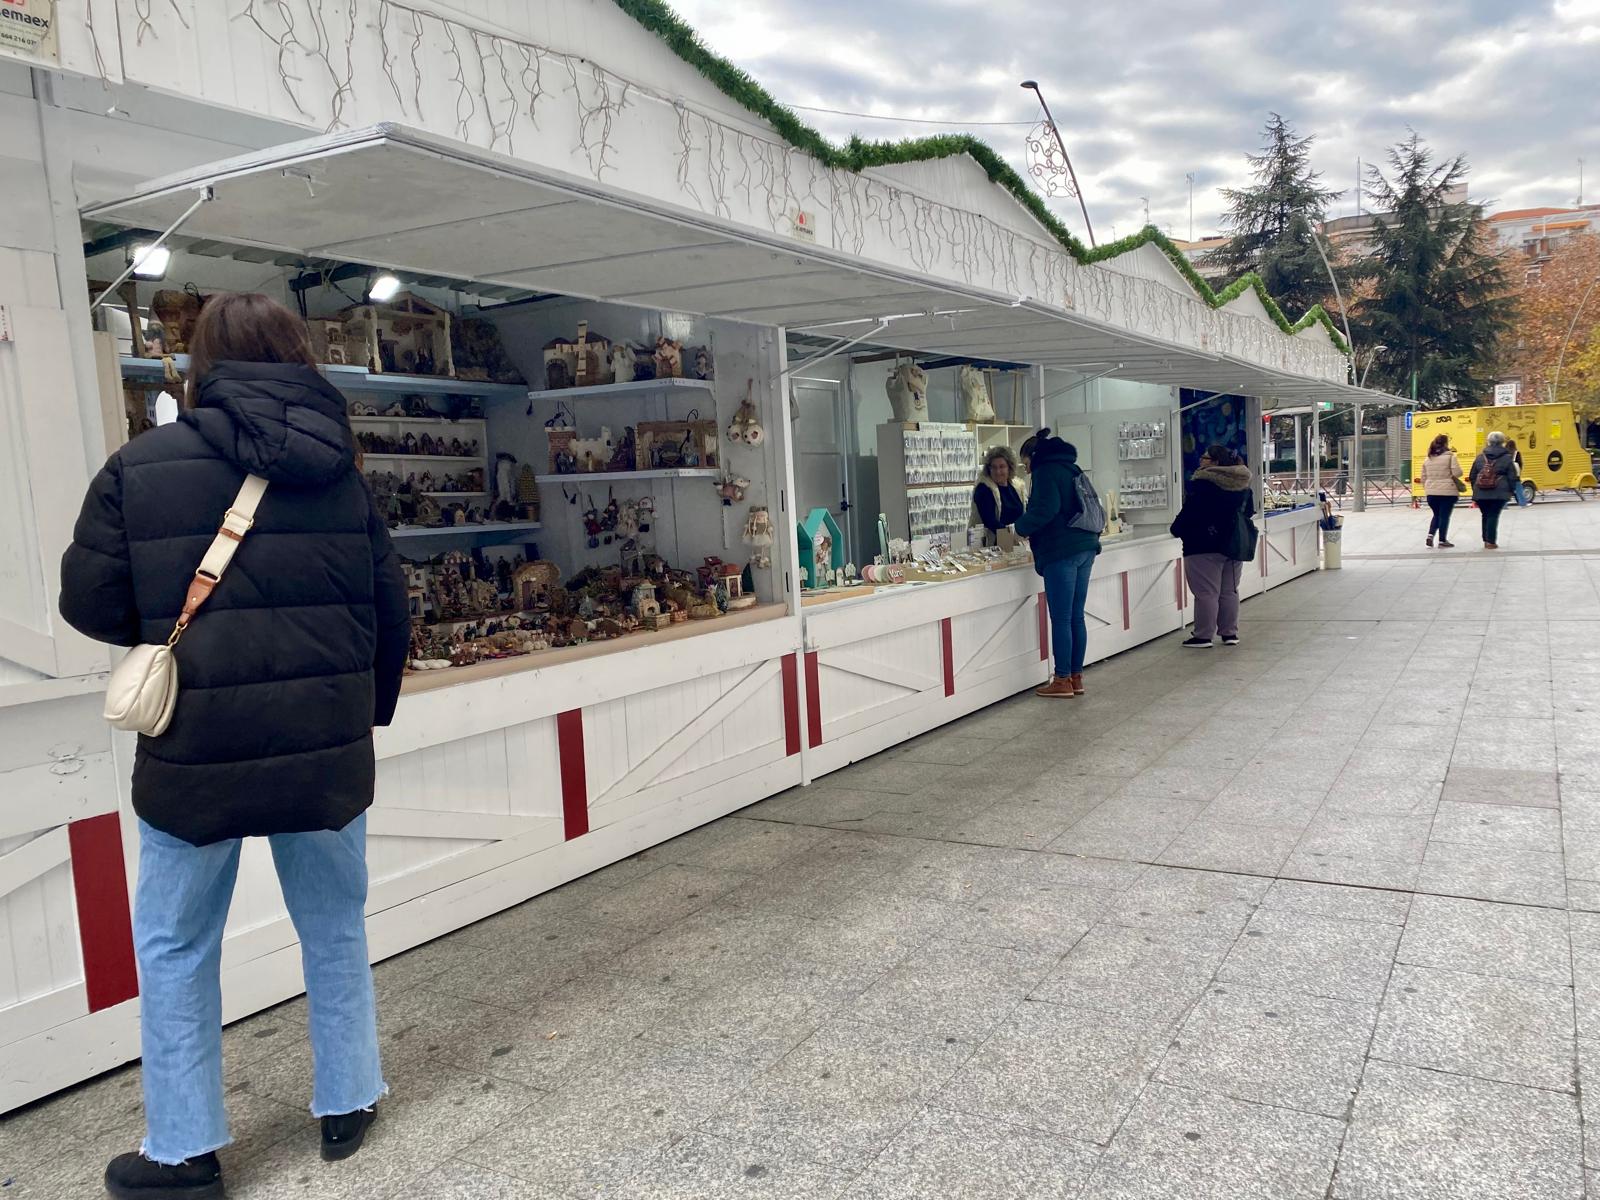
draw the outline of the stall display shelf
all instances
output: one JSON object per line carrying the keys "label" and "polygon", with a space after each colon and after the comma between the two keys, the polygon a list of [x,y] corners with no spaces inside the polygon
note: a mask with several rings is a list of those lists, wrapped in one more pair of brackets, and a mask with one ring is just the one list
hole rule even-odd
{"label": "stall display shelf", "polygon": [[405,428],[436,428],[442,425],[454,429],[464,429],[470,426],[481,430],[487,427],[483,418],[472,418],[452,419],[444,416],[424,417],[398,417],[378,415],[350,415],[351,425],[372,424]]}
{"label": "stall display shelf", "polygon": [[541,521],[511,521],[507,522],[483,522],[476,524],[432,527],[426,526],[407,526],[389,530],[392,539],[420,539],[478,537],[485,540],[502,536],[513,538],[525,532],[542,530]]}
{"label": "stall display shelf", "polygon": [[[468,395],[491,399],[523,399],[528,393],[524,386],[420,375],[376,374],[361,366],[325,364],[318,368],[335,386],[354,391],[409,394]],[[164,360],[120,355],[121,371],[125,377],[165,377]],[[176,369],[181,372],[187,371],[189,363],[188,355],[178,355],[173,357]]]}
{"label": "stall display shelf", "polygon": [[428,491],[420,494],[433,498],[450,498],[466,496],[483,496],[491,494],[486,490],[467,490],[463,489],[452,491]]}
{"label": "stall display shelf", "polygon": [[636,396],[683,390],[712,391],[715,381],[692,378],[667,378],[662,379],[582,386],[559,389],[531,390],[525,394],[529,401]]}
{"label": "stall display shelf", "polygon": [[716,478],[722,473],[716,468],[673,468],[630,471],[554,473],[537,475],[536,480],[540,483],[596,482],[622,482],[630,480],[691,478]]}
{"label": "stall display shelf", "polygon": [[368,460],[380,460],[412,463],[416,462],[446,464],[484,464],[488,461],[482,456],[426,455],[397,454],[374,452],[363,452],[363,459]]}

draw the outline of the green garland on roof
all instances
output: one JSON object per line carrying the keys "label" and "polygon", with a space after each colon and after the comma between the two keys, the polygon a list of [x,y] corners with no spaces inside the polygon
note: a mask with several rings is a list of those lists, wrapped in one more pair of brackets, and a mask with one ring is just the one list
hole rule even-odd
{"label": "green garland on roof", "polygon": [[1006,189],[1079,262],[1087,265],[1105,261],[1154,242],[1206,303],[1220,309],[1248,290],[1255,290],[1266,312],[1284,333],[1292,335],[1321,323],[1335,346],[1348,355],[1350,348],[1321,305],[1314,306],[1297,321],[1290,322],[1254,271],[1243,275],[1219,293],[1200,275],[1179,248],[1155,226],[1147,226],[1137,234],[1091,249],[1074,236],[1047,207],[1043,200],[989,144],[968,135],[944,135],[890,142],[866,142],[855,136],[843,149],[834,145],[779,102],[748,74],[708,49],[693,30],[663,0],[614,0],[618,7],[646,29],[658,36],[681,58],[743,108],[770,123],[788,143],[830,167],[858,173],[867,169],[967,155],[979,164],[994,183]]}

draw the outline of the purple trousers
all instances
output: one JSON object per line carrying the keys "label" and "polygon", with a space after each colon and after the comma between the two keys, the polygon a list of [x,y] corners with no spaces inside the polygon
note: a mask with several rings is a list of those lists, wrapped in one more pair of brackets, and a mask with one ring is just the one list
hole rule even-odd
{"label": "purple trousers", "polygon": [[1183,560],[1190,590],[1194,597],[1194,636],[1209,640],[1217,636],[1237,637],[1240,601],[1238,590],[1243,564],[1216,552],[1186,556]]}

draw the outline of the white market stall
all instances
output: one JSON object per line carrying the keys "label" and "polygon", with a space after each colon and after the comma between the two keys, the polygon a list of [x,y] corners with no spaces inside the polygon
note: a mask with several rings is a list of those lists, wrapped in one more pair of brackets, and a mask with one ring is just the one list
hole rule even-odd
{"label": "white market stall", "polygon": [[[845,248],[393,125],[323,136],[180,173],[83,214],[98,223],[161,231],[194,206],[179,232],[186,238],[574,297],[616,321],[615,305],[691,322],[718,338],[715,416],[724,428],[747,385],[771,438],[740,464],[771,509],[777,531],[773,566],[756,580],[761,605],[711,622],[701,636],[675,637],[672,630],[413,677],[394,725],[379,734],[379,795],[370,826],[374,883],[369,912],[373,955],[390,955],[1035,684],[1046,673],[1047,622],[1031,567],[832,600],[801,594],[787,330],[912,353],[1011,362],[1224,394],[1302,401],[1342,390],[1343,359],[1317,326],[1291,337],[1253,312],[1209,309],[1153,246],[1132,250],[1112,267],[1085,267],[1010,228],[991,262],[936,248],[912,262],[886,238]],[[138,1004],[126,923],[132,830],[120,774],[132,753],[103,732],[81,772],[31,766],[23,799],[0,801],[0,837],[50,830],[0,858],[1,905],[10,903],[14,958],[58,963],[0,1009],[0,1052],[18,1068],[0,1079],[0,1112],[135,1056]],[[1091,661],[1179,628],[1186,606],[1177,543],[1153,529],[1106,548],[1091,592]],[[301,991],[297,950],[263,846],[247,849],[223,954],[227,1016],[233,1019]],[[1315,566],[1315,536],[1267,517],[1258,582],[1264,587]],[[503,397],[484,406],[488,441],[527,435],[516,414],[551,397]],[[37,912],[6,899],[34,881],[52,890]],[[91,674],[77,697],[52,695],[92,715],[98,687]],[[725,525],[708,545],[736,546],[737,532]],[[685,515],[678,529],[703,533],[704,516]],[[1082,416],[1092,426],[1117,417],[1110,410]],[[44,721],[19,694],[17,714]]]}

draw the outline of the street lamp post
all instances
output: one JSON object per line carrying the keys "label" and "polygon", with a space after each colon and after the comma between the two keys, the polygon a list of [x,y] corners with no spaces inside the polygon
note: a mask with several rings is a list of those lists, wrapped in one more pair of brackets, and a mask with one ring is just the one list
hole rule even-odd
{"label": "street lamp post", "polygon": [[1078,198],[1091,248],[1096,245],[1084,197],[1057,126],[1046,102],[1038,83],[1032,80],[1026,80],[1021,85],[1024,89],[1034,91],[1045,114],[1046,121],[1066,164],[1074,193]]}

